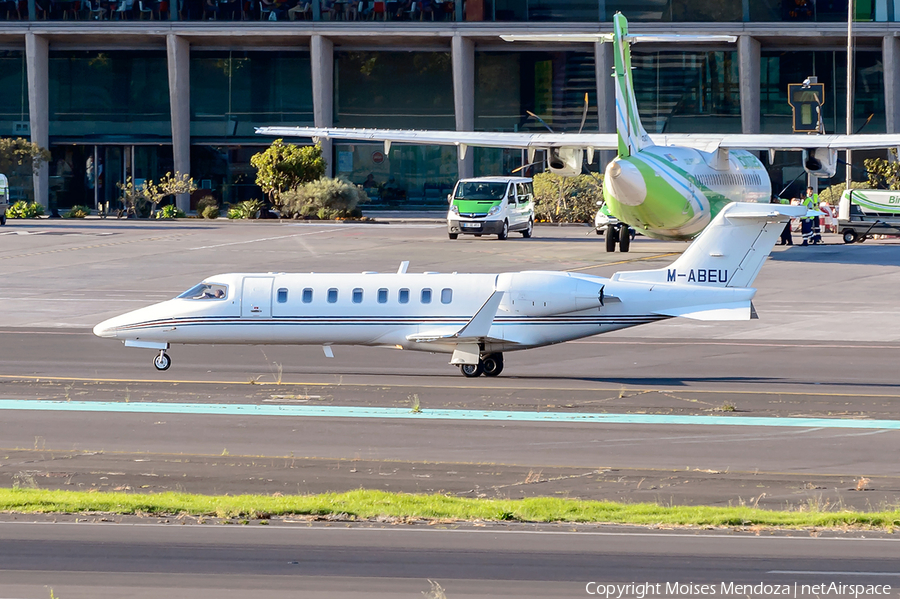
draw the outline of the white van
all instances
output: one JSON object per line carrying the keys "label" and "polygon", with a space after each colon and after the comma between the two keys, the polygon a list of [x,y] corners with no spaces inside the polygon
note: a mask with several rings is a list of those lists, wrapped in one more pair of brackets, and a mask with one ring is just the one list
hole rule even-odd
{"label": "white van", "polygon": [[9,191],[8,180],[6,176],[0,173],[0,225],[6,225],[6,212],[9,207]]}
{"label": "white van", "polygon": [[522,177],[482,177],[478,178],[459,180],[449,198],[450,206],[447,218],[449,238],[456,240],[460,234],[485,235],[497,235],[499,240],[505,240],[510,232],[520,232],[525,239],[533,235],[534,217],[534,196],[532,179]]}

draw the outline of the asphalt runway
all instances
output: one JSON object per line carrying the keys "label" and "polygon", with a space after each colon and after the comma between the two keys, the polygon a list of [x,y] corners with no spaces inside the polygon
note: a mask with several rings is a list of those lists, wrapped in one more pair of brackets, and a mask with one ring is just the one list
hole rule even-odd
{"label": "asphalt runway", "polygon": [[[896,596],[898,539],[887,539],[733,536],[705,533],[671,533],[621,529],[613,533],[594,527],[573,533],[551,528],[510,530],[499,526],[484,529],[430,530],[415,526],[396,528],[331,528],[303,525],[245,526],[59,523],[53,524],[0,523],[0,580],[3,598],[45,599],[51,590],[62,599],[149,598],[239,597],[368,598],[423,597],[437,582],[447,598],[512,597],[585,597],[602,585],[650,584],[662,596],[701,596],[701,592],[665,592],[668,585],[707,585],[705,596],[777,596],[770,593],[734,592],[734,585],[768,585],[798,597],[825,596],[811,585],[843,584],[891,586],[888,596]],[[626,587],[621,597],[640,596]]]}

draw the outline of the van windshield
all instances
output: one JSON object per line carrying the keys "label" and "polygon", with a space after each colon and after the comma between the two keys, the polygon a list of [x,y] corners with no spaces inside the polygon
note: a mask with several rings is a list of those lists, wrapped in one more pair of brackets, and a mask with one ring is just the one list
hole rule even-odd
{"label": "van windshield", "polygon": [[455,195],[455,199],[464,200],[489,200],[493,201],[502,200],[505,196],[507,186],[507,182],[460,182],[457,187]]}

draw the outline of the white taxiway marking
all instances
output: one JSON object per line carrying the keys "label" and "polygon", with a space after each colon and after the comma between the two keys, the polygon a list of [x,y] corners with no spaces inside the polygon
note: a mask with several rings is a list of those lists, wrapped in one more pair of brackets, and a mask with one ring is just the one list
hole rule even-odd
{"label": "white taxiway marking", "polygon": [[246,244],[290,238],[313,235],[351,228],[350,227],[342,226],[341,227],[296,234],[262,238],[244,241],[227,243],[189,248],[191,250],[199,250]]}

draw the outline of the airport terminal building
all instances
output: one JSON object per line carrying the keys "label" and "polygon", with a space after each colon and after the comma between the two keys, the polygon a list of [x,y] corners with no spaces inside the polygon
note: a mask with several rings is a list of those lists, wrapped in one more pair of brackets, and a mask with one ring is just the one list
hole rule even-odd
{"label": "airport terminal building", "polygon": [[[0,136],[24,136],[50,149],[53,158],[32,186],[37,200],[60,208],[115,200],[123,180],[157,178],[168,171],[190,172],[204,193],[228,203],[261,196],[249,158],[272,141],[254,134],[254,127],[269,125],[504,131],[544,130],[526,111],[540,115],[554,131],[578,131],[585,92],[591,99],[586,131],[614,132],[612,54],[609,44],[563,45],[502,42],[500,34],[610,31],[614,12],[626,14],[632,32],[733,34],[737,43],[678,45],[641,44],[634,47],[634,80],[643,123],[649,132],[791,133],[787,86],[815,75],[825,86],[824,122],[827,133],[845,132],[847,0],[470,0],[409,2],[305,0],[8,0],[0,4]],[[454,148],[395,144],[388,153],[380,143],[325,143],[330,173],[361,184],[371,173],[380,186],[391,184],[394,194],[373,197],[373,207],[412,209],[445,207],[447,192],[459,176],[507,174],[525,161],[521,151],[471,149],[462,161]],[[900,132],[900,0],[855,0],[854,129],[863,133]],[[799,153],[778,153],[770,171],[776,192],[802,172]],[[598,153],[593,169],[603,170],[604,153]],[[855,152],[854,165],[873,153]]]}

